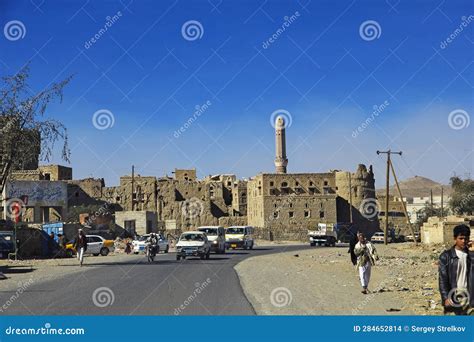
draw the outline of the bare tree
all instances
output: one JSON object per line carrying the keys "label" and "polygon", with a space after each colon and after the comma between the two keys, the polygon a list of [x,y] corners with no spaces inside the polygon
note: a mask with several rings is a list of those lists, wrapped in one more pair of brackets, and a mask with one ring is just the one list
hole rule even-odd
{"label": "bare tree", "polygon": [[62,143],[62,160],[69,161],[70,155],[67,131],[66,127],[57,120],[45,118],[45,114],[49,103],[57,98],[62,103],[64,87],[71,81],[72,75],[60,82],[51,84],[36,94],[32,92],[28,84],[30,73],[29,65],[25,65],[16,75],[2,77],[3,84],[0,93],[0,173],[0,194],[2,193],[9,176],[15,166],[20,167],[30,164],[39,158],[45,161],[49,161],[53,153],[54,147],[58,141]]}

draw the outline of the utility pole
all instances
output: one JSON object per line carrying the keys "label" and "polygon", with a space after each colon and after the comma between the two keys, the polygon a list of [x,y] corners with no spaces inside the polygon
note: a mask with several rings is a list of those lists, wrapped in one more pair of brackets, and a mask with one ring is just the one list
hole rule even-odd
{"label": "utility pole", "polygon": [[441,186],[441,218],[445,217],[444,216],[444,197],[443,186]]}
{"label": "utility pole", "polygon": [[430,190],[430,205],[431,213],[433,213],[433,192],[431,188]]}
{"label": "utility pole", "polygon": [[418,242],[412,225],[407,211],[405,202],[403,200],[403,196],[401,190],[399,186],[398,180],[393,166],[393,164],[390,160],[390,164],[392,172],[394,176],[395,183],[400,197],[402,201],[402,204],[403,208],[407,221],[407,223],[413,236],[415,243],[415,245],[418,245]]}
{"label": "utility pole", "polygon": [[[382,154],[387,154],[387,158],[386,179],[386,183],[385,204],[385,216],[384,237],[384,244],[387,245],[388,243],[387,235],[388,231],[388,227],[389,205],[389,188],[390,176],[391,154],[397,154],[402,155],[402,152],[392,152],[391,150],[385,151],[381,151],[377,150],[377,155]],[[403,197],[402,200],[403,202]]]}
{"label": "utility pole", "polygon": [[134,211],[134,201],[135,203],[134,196],[134,165],[132,165],[132,172],[131,189],[131,210]]}
{"label": "utility pole", "polygon": [[349,172],[349,195],[350,213],[350,222],[352,225],[353,219],[352,201],[352,188],[351,181],[352,175],[351,177],[351,172]]}

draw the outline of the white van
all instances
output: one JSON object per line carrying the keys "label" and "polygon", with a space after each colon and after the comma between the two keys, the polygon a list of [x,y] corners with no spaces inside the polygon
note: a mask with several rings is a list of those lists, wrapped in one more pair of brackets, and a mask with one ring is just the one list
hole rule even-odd
{"label": "white van", "polygon": [[238,248],[249,249],[253,249],[254,243],[253,237],[254,227],[250,226],[233,226],[226,228],[226,249],[232,248],[233,249]]}
{"label": "white van", "polygon": [[211,251],[212,251],[218,254],[224,254],[226,249],[226,244],[225,231],[224,227],[218,226],[202,226],[197,228],[198,231],[205,233],[208,239],[211,244]]}

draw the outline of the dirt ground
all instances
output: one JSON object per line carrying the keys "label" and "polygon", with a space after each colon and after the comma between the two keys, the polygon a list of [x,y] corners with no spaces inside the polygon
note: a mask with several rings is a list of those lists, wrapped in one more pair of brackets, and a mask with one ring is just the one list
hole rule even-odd
{"label": "dirt ground", "polygon": [[377,265],[372,268],[372,276],[369,286],[370,294],[362,295],[357,271],[350,261],[347,247],[316,247],[305,251],[260,256],[247,259],[236,266],[245,294],[251,302],[258,314],[269,315],[402,315],[441,315],[442,310],[437,281],[437,261],[443,246],[416,246],[412,243],[402,243],[385,246],[381,244],[376,245],[380,258]]}

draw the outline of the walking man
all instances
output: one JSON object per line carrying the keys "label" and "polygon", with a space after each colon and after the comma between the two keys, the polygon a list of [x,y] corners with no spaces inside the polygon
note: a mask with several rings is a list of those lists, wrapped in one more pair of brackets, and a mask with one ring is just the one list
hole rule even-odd
{"label": "walking man", "polygon": [[82,229],[79,229],[78,235],[75,242],[74,246],[76,250],[78,260],[79,260],[81,266],[83,265],[83,261],[84,253],[87,249],[87,239]]}
{"label": "walking man", "polygon": [[454,246],[448,250],[444,251],[439,258],[439,287],[445,314],[466,315],[470,314],[473,310],[474,304],[473,276],[471,267],[473,254],[468,248],[473,245],[470,241],[470,228],[465,225],[458,225],[453,230]]}
{"label": "walking man", "polygon": [[357,236],[358,236],[358,241],[354,248],[354,252],[357,257],[357,266],[359,271],[359,275],[362,288],[362,293],[367,295],[368,291],[368,285],[370,280],[371,272],[371,266],[375,265],[375,261],[379,259],[375,248],[371,242],[366,240],[364,234],[359,232]]}

